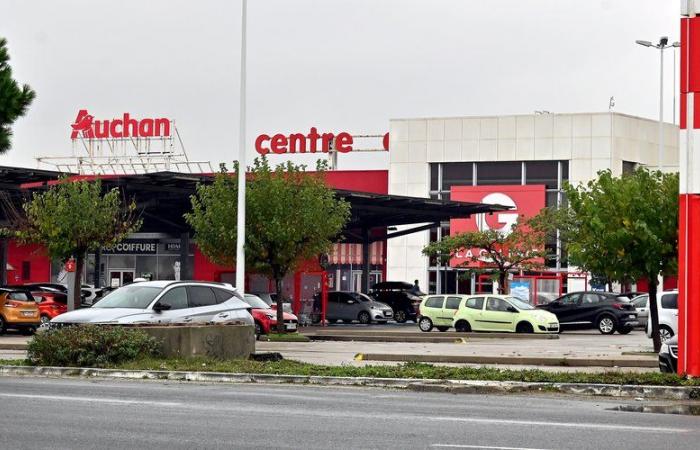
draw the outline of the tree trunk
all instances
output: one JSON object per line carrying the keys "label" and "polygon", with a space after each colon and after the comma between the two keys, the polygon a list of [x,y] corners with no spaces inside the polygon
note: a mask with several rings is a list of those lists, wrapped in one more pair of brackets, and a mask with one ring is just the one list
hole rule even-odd
{"label": "tree trunk", "polygon": [[276,302],[277,328],[277,332],[281,334],[285,333],[284,314],[283,308],[282,287],[282,276],[275,276],[276,295],[277,293]]}
{"label": "tree trunk", "polygon": [[508,271],[500,271],[499,274],[499,294],[504,295],[506,294],[506,287]]}
{"label": "tree trunk", "polygon": [[75,310],[79,309],[81,305],[81,294],[82,278],[82,274],[84,263],[84,253],[78,253],[77,258],[76,256],[75,273],[73,291],[73,299],[70,299],[73,303]]}
{"label": "tree trunk", "polygon": [[659,330],[658,314],[657,293],[658,277],[655,275],[648,275],[647,277],[649,281],[649,320],[651,321],[652,337],[655,354],[659,352],[661,345]]}

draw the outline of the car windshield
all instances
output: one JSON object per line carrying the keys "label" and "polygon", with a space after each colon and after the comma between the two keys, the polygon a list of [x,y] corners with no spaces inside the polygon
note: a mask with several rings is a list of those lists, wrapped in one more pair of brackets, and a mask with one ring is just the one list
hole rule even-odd
{"label": "car windshield", "polygon": [[368,296],[362,293],[358,293],[354,292],[349,294],[355,299],[355,300],[365,302],[369,302],[373,300]]}
{"label": "car windshield", "polygon": [[512,305],[521,310],[531,310],[535,309],[533,306],[515,297],[506,297],[506,298]]}
{"label": "car windshield", "polygon": [[162,288],[145,286],[135,284],[122,287],[106,295],[100,302],[95,304],[92,308],[119,308],[146,309],[151,302],[162,292]]}
{"label": "car windshield", "polygon": [[255,309],[269,309],[270,306],[259,297],[255,295],[249,294],[245,294],[244,298],[246,303],[250,306]]}

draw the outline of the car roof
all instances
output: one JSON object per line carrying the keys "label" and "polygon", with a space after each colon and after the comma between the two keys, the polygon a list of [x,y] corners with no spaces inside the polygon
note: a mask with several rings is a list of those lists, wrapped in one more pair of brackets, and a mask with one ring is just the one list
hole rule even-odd
{"label": "car roof", "polygon": [[225,288],[231,290],[236,290],[233,287],[225,283],[214,282],[208,281],[199,281],[185,280],[181,281],[167,280],[157,280],[155,281],[148,281],[132,283],[131,285],[135,285],[149,287],[164,288],[175,285],[213,285],[219,287]]}

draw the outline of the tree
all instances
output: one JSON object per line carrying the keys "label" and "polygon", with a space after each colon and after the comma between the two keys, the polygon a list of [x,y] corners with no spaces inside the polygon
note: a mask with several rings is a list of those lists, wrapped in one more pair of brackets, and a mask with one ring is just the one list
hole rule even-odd
{"label": "tree", "polygon": [[650,315],[655,352],[660,349],[657,303],[658,274],[675,274],[677,270],[678,240],[678,202],[679,182],[678,173],[666,174],[641,168],[630,174],[614,178],[609,171],[599,172],[598,178],[584,185],[564,187],[570,208],[564,212],[564,218],[558,224],[566,242],[570,262],[587,270],[607,276],[609,280],[623,282],[645,278],[649,281]]}
{"label": "tree", "polygon": [[19,226],[14,235],[21,243],[35,243],[43,245],[51,258],[63,260],[76,258],[76,274],[72,302],[74,308],[80,307],[81,277],[86,253],[96,251],[105,246],[113,246],[141,227],[141,220],[135,217],[136,204],[132,202],[123,206],[120,191],[115,188],[102,195],[101,180],[89,181],[72,181],[63,178],[57,184],[50,187],[48,191],[34,194],[31,200],[23,205],[25,216],[24,223]]}
{"label": "tree", "polygon": [[[284,332],[282,286],[282,280],[302,263],[328,251],[339,236],[350,217],[350,205],[346,202],[336,198],[334,192],[325,183],[322,165],[316,173],[306,173],[303,167],[289,162],[272,169],[266,158],[256,159],[246,189],[246,265],[253,271],[267,276],[274,280],[277,297],[277,328],[280,333]],[[194,228],[196,242],[203,253],[214,262],[224,265],[235,264],[236,249],[237,169],[235,174],[219,173],[211,185],[198,185],[196,195],[191,197],[192,212],[185,214],[185,220]]]}
{"label": "tree", "polygon": [[12,132],[10,127],[18,118],[24,116],[29,106],[35,97],[35,92],[26,84],[21,87],[12,77],[12,72],[9,62],[9,54],[6,46],[7,42],[5,38],[0,38],[0,154],[7,152],[11,147],[11,140]]}
{"label": "tree", "polygon": [[[460,252],[469,252],[465,262],[461,263],[460,267],[467,267],[472,263],[477,263],[485,265],[480,271],[490,271],[498,273],[499,293],[503,294],[507,293],[507,282],[509,273],[516,270],[537,270],[543,267],[541,260],[546,257],[545,244],[545,229],[536,222],[531,220],[519,220],[507,231],[490,230],[466,232],[443,238],[441,241],[432,242],[423,249],[423,253],[428,256],[441,258],[443,262],[447,262]],[[471,249],[480,249],[473,253]]]}

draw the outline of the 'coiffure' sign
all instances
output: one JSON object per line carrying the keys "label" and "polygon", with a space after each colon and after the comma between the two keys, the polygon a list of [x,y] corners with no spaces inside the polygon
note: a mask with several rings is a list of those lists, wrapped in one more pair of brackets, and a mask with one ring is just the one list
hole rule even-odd
{"label": "'coiffure' sign", "polygon": [[167,118],[152,118],[136,119],[131,117],[129,113],[124,113],[121,118],[97,120],[85,109],[80,109],[72,126],[71,139],[75,140],[81,137],[91,139],[149,138],[158,137],[171,137],[171,120]]}
{"label": "'coiffure' sign", "polygon": [[128,239],[118,243],[112,247],[105,247],[101,250],[103,254],[157,254],[157,240]]}

